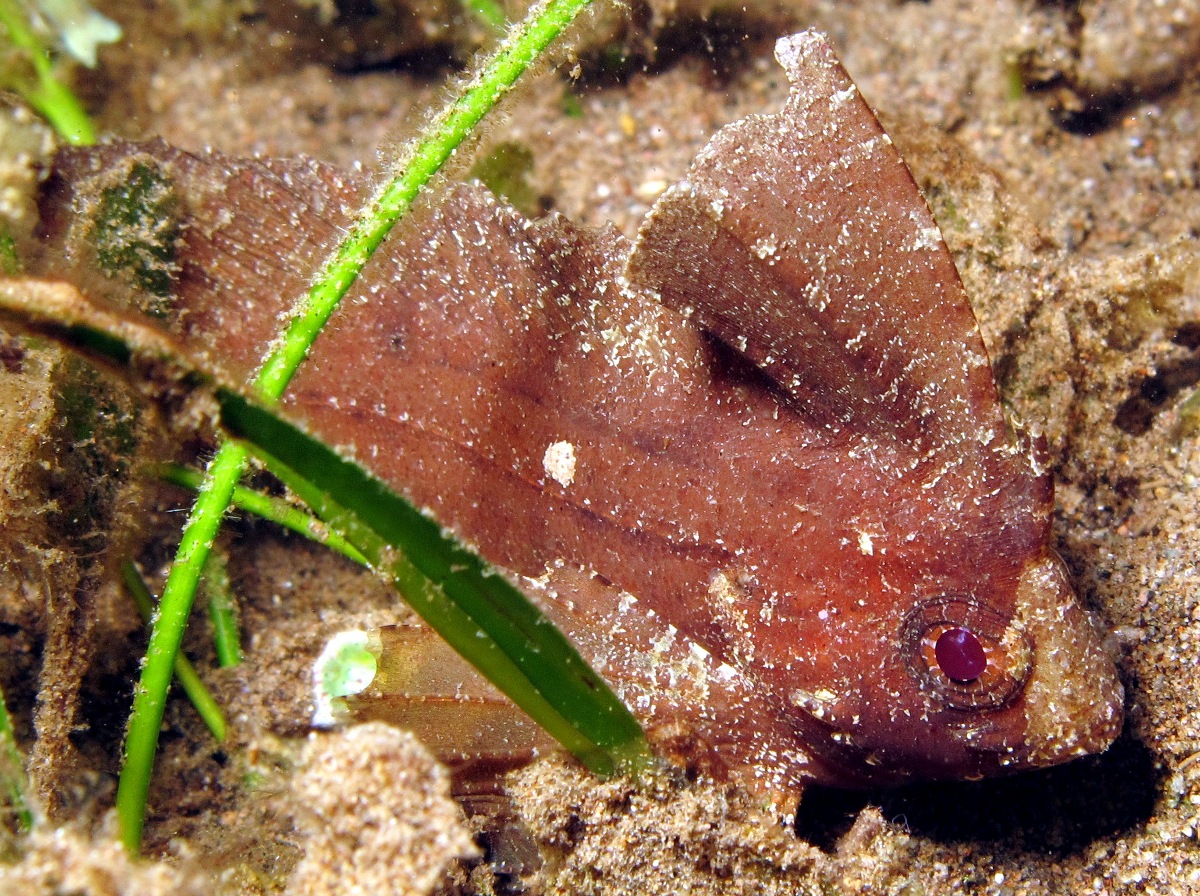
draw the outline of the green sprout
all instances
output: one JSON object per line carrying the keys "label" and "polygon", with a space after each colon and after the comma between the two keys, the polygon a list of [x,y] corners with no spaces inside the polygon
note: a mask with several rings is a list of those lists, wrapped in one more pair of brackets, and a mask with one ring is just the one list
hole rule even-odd
{"label": "green sprout", "polygon": [[0,274],[10,277],[19,275],[22,270],[22,264],[17,249],[15,239],[6,224],[0,221]]}
{"label": "green sprout", "polygon": [[239,665],[242,661],[237,604],[228,574],[227,559],[222,551],[212,551],[209,556],[203,579],[213,633],[215,650],[219,668],[228,668]]}
{"label": "green sprout", "polygon": [[483,24],[492,31],[499,33],[504,29],[507,21],[502,3],[495,0],[464,0],[465,7]]}
{"label": "green sprout", "polygon": [[579,95],[570,87],[565,87],[560,99],[560,110],[566,117],[573,118],[583,118],[585,113],[582,100]]}
{"label": "green sprout", "polygon": [[1196,390],[1180,404],[1178,411],[1179,427],[1181,434],[1190,435],[1200,431],[1200,390]]}
{"label": "green sprout", "polygon": [[[238,485],[234,490],[232,502],[235,507],[301,535],[338,553],[361,565],[368,565],[366,558],[339,534],[322,522],[283,498],[278,498]],[[177,464],[166,464],[155,470],[159,478],[195,492],[203,481],[203,473]]]}
{"label": "green sprout", "polygon": [[488,154],[477,160],[471,170],[471,176],[483,182],[494,195],[503,199],[531,219],[542,213],[541,199],[530,180],[534,165],[533,152],[524,144],[508,141],[495,146]]}
{"label": "green sprout", "polygon": [[1,691],[0,693],[0,794],[5,796],[16,818],[18,832],[27,833],[33,826],[33,814],[26,799],[27,783],[23,758],[17,745],[11,719]]}
{"label": "green sprout", "polygon": [[55,63],[52,44],[56,43],[68,54],[89,67],[95,66],[97,45],[116,41],[122,35],[119,26],[93,10],[82,0],[38,0],[34,3],[18,3],[13,0],[0,0],[0,29],[13,50],[0,59],[0,85],[19,94],[44,117],[64,140],[75,145],[86,145],[96,142],[94,129],[79,100],[61,80],[63,65]]}
{"label": "green sprout", "polygon": [[[224,741],[227,727],[223,712],[204,684],[188,659],[180,653],[174,662],[174,675],[217,742]],[[133,563],[127,561],[121,565],[122,579],[128,593],[134,602],[144,623],[150,626],[154,611],[154,598],[147,584]]]}
{"label": "green sprout", "polygon": [[[284,335],[264,362],[253,384],[260,398],[269,404],[277,402],[323,327],[372,254],[398,220],[404,216],[419,193],[495,105],[590,0],[540,0],[510,32],[457,97],[435,116],[396,167],[397,175],[387,182],[361,213],[296,310]],[[224,442],[209,465],[164,588],[130,718],[116,802],[122,842],[131,853],[139,851],[151,774],[166,698],[185,627],[209,552],[248,460],[248,449],[240,443]]]}

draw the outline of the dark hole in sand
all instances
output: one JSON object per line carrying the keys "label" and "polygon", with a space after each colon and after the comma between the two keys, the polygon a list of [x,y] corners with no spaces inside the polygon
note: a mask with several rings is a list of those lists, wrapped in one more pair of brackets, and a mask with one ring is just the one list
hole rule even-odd
{"label": "dark hole in sand", "polygon": [[1132,435],[1142,435],[1150,429],[1157,414],[1167,403],[1181,393],[1200,385],[1200,325],[1200,321],[1181,326],[1171,339],[1174,344],[1192,351],[1192,355],[1177,358],[1163,362],[1154,374],[1137,378],[1131,388],[1131,394],[1118,408],[1114,418],[1115,425],[1123,431]]}

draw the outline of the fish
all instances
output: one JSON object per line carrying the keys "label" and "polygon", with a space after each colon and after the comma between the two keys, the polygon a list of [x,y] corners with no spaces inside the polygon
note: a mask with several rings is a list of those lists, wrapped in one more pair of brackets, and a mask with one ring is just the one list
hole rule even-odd
{"label": "fish", "polygon": [[[279,405],[286,416],[367,467],[514,579],[570,636],[667,752],[767,794],[789,793],[811,781],[842,787],[889,785],[916,779],[974,779],[1051,765],[1107,748],[1123,727],[1123,690],[1115,667],[1052,545],[1053,482],[1044,442],[1006,418],[984,342],[949,250],[907,167],[823,35],[810,31],[780,39],[775,51],[791,87],[782,111],[748,117],[720,130],[653,207],[632,242],[612,229],[584,229],[556,214],[531,222],[475,184],[449,184],[413,212],[371,259]],[[78,284],[91,300],[153,322],[198,364],[232,383],[247,383],[292,305],[373,189],[369,178],[306,160],[242,160],[185,152],[159,141],[63,150],[40,200],[48,272]],[[155,198],[168,252],[114,253],[102,210],[135,186]],[[104,258],[139,258],[146,266],[97,272]],[[412,689],[436,675],[408,674]]]}

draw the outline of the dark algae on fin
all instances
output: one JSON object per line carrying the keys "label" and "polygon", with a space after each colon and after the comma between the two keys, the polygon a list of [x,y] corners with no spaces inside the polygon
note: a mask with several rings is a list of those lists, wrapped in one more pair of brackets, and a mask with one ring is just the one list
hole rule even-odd
{"label": "dark algae on fin", "polygon": [[[681,182],[663,194],[632,245],[611,231],[584,231],[558,216],[532,223],[474,186],[458,186],[412,216],[368,267],[281,404],[286,414],[361,462],[521,581],[653,732],[671,732],[671,746],[786,805],[792,786],[808,778],[840,786],[887,784],[917,778],[970,779],[1052,764],[1105,748],[1122,727],[1122,688],[1049,543],[1053,487],[1038,445],[1005,420],[979,331],[947,249],[908,171],[823,38],[811,32],[780,40],[776,53],[794,86],[783,112],[746,119],[717,133]],[[152,156],[173,186],[186,221],[175,246],[173,294],[164,323],[184,353],[231,384],[245,383],[286,310],[370,186],[317,163],[237,160],[185,154],[160,143],[64,152],[44,200],[51,241],[83,284],[82,228],[66,222],[87,209],[86,184],[135,156]]]}

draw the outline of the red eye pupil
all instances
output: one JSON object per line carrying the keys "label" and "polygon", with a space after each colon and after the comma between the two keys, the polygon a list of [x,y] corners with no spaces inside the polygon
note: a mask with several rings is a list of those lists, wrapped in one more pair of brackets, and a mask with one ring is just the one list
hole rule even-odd
{"label": "red eye pupil", "polygon": [[937,639],[934,650],[936,661],[942,672],[952,680],[965,683],[979,678],[986,669],[987,659],[983,646],[977,636],[969,630],[960,627],[946,629]]}

